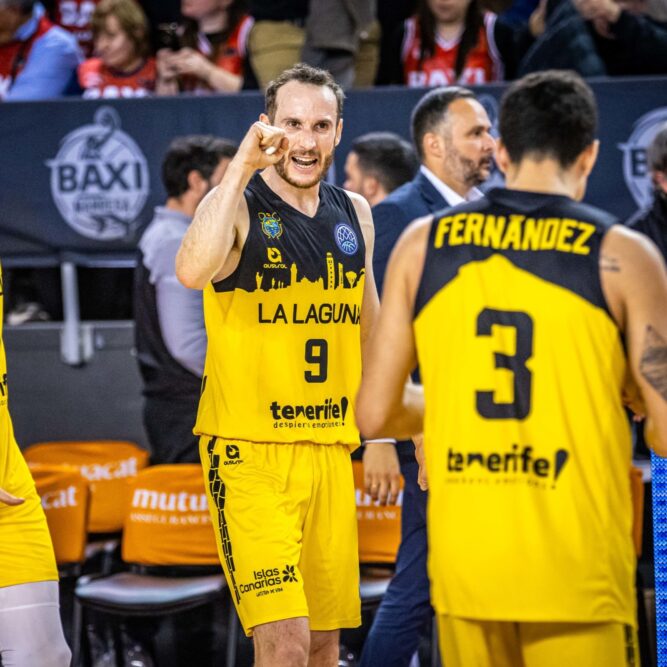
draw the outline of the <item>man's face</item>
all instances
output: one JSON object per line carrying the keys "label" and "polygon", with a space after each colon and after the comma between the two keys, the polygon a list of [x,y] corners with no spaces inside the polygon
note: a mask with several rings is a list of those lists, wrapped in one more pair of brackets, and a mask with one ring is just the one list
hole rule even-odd
{"label": "man's face", "polygon": [[323,87],[292,81],[278,89],[276,100],[276,110],[272,125],[284,129],[289,142],[289,147],[285,157],[275,165],[276,171],[286,182],[295,187],[305,189],[315,186],[324,178],[333,160],[335,148],[339,144],[342,127],[342,120],[337,120],[337,104],[335,94],[327,87]]}
{"label": "man's face", "polygon": [[22,15],[16,8],[4,7],[0,7],[0,45],[5,44],[12,41],[14,35],[19,26],[30,17]]}
{"label": "man's face", "polygon": [[364,196],[364,175],[359,165],[358,155],[353,151],[349,151],[344,167],[345,179],[342,187],[347,190]]}
{"label": "man's face", "polygon": [[462,184],[468,189],[478,186],[489,178],[493,165],[493,155],[495,148],[495,141],[490,133],[491,126],[487,113],[480,103],[473,99],[465,98],[456,100],[450,104],[443,128],[443,136],[445,148],[443,167],[450,179]]}

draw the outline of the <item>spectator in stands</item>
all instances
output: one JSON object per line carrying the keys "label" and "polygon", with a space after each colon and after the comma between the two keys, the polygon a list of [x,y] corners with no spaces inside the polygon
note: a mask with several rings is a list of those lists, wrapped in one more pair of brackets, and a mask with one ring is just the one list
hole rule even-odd
{"label": "spectator in stands", "polygon": [[495,14],[482,11],[479,0],[419,0],[417,13],[405,21],[395,36],[390,50],[391,60],[383,64],[386,70],[383,76],[388,83],[403,84],[413,87],[449,85],[455,83],[473,85],[513,78],[519,61],[532,42],[532,37],[528,28],[517,28],[499,20]]}
{"label": "spectator in stands", "polygon": [[416,0],[382,0],[377,7],[377,15],[381,28],[380,63],[376,79],[376,85],[386,85],[393,82],[389,79],[390,72],[382,64],[394,61],[392,51],[395,47],[394,40],[395,35],[401,28],[405,20],[416,11]]}
{"label": "spectator in stands", "polygon": [[59,97],[67,93],[75,82],[76,69],[81,59],[81,53],[75,38],[66,31],[50,22],[46,16],[44,6],[33,0],[0,0],[0,100],[39,100]]}
{"label": "spectator in stands", "polygon": [[197,440],[192,432],[197,410],[207,341],[203,317],[201,292],[183,287],[175,276],[175,259],[178,248],[198,205],[211,188],[219,183],[237,148],[230,141],[209,136],[193,136],[174,139],[167,152],[162,165],[162,180],[167,193],[166,205],[155,208],[155,215],[139,242],[140,258],[135,274],[135,310],[137,357],[144,384],[144,422],[150,445],[152,463],[199,462]]}
{"label": "spectator in stands", "polygon": [[161,48],[157,54],[158,79],[157,86],[158,94],[166,95],[181,92],[236,92],[245,87],[253,87],[254,78],[248,66],[246,55],[248,34],[253,24],[252,18],[246,14],[245,0],[182,0],[181,11],[185,18],[179,33],[179,41],[170,48]]}
{"label": "spectator in stands", "polygon": [[264,88],[281,73],[301,60],[301,55],[305,40],[305,26],[308,13],[308,0],[249,0],[249,12],[255,22],[250,32],[248,44],[248,54],[250,62],[260,88]]}
{"label": "spectator in stands", "polygon": [[302,61],[312,66],[328,70],[343,88],[373,86],[379,62],[380,29],[375,16],[375,0],[310,0],[306,28],[305,40],[301,56]]}
{"label": "spectator in stands", "polygon": [[379,203],[390,193],[414,177],[419,165],[415,152],[411,145],[398,135],[390,132],[371,132],[358,137],[353,141],[346,159],[344,169],[346,177],[343,188],[361,195],[373,206]]}
{"label": "spectator in stands", "polygon": [[91,21],[93,13],[100,0],[46,0],[44,4],[49,15],[55,23],[74,35],[85,58],[93,55],[93,33]]}
{"label": "spectator in stands", "polygon": [[[398,238],[412,220],[481,196],[476,187],[489,178],[495,144],[490,132],[491,125],[486,112],[468,89],[455,86],[431,90],[417,103],[411,118],[413,141],[422,165],[413,180],[397,189],[372,210],[376,234],[373,262],[373,273],[381,293],[389,257]],[[418,467],[412,442],[400,442],[395,446],[386,442],[366,442],[363,456],[365,484],[370,495],[381,499],[396,478],[399,466],[404,480],[401,539],[394,576],[383,599],[363,648],[359,667],[408,667],[419,643],[419,638],[432,616],[426,562],[427,553],[426,512],[427,495],[418,486]],[[379,487],[378,495],[371,489]]]}
{"label": "spectator in stands", "polygon": [[147,19],[140,6],[133,0],[101,0],[92,17],[92,26],[96,57],[87,59],[79,66],[78,75],[84,98],[95,98],[141,97],[152,94],[155,88],[156,74],[155,59],[148,56],[149,45]]}
{"label": "spectator in stands", "polygon": [[644,8],[642,1],[634,3],[611,0],[556,0],[546,4],[547,11],[543,31],[524,57],[518,71],[519,75],[546,69],[572,69],[586,77],[610,75],[638,75],[667,73],[667,23],[659,22],[642,13]]}
{"label": "spectator in stands", "polygon": [[629,227],[645,234],[656,244],[665,260],[667,261],[667,122],[661,126],[647,150],[647,162],[654,189],[653,199],[651,207],[647,210],[638,211],[627,223]]}

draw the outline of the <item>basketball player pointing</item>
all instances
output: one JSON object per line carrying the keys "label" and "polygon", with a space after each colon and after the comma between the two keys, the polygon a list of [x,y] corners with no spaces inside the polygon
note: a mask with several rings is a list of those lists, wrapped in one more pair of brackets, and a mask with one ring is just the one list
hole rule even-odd
{"label": "basketball player pointing", "polygon": [[[493,189],[483,198],[414,223],[398,243],[385,280],[383,302],[357,404],[358,424],[365,437],[406,437],[423,429],[429,492],[428,521],[429,571],[446,667],[553,667],[567,665],[639,666],[635,648],[634,555],[631,537],[632,512],[630,490],[631,439],[622,397],[633,395],[632,407],[648,414],[648,433],[655,451],[667,456],[667,275],[657,249],[645,238],[624,228],[605,212],[580,203],[597,155],[595,97],[576,74],[546,71],[528,76],[509,87],[501,105],[497,161],[506,176],[507,189]],[[403,398],[403,383],[419,357],[426,406]]]}
{"label": "basketball player pointing", "polygon": [[177,276],[188,287],[203,289],[208,348],[195,433],[201,434],[200,449],[222,564],[245,631],[254,637],[257,666],[337,665],[339,628],[360,624],[355,500],[349,451],[360,443],[351,405],[361,377],[361,353],[378,306],[371,266],[373,234],[370,210],[364,199],[323,182],[341,135],[343,93],[328,73],[299,64],[270,83],[266,95],[266,113],[248,130],[220,185],[201,203],[177,256]]}

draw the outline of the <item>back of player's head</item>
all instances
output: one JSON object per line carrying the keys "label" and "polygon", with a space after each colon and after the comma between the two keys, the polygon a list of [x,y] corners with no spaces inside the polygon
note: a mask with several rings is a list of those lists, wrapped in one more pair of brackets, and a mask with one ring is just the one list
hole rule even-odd
{"label": "back of player's head", "polygon": [[661,172],[667,174],[667,122],[662,124],[649,146],[647,150],[647,161],[650,172]]}
{"label": "back of player's head", "polygon": [[188,174],[192,171],[198,171],[204,179],[209,180],[222,160],[226,157],[230,159],[235,155],[237,148],[236,144],[228,140],[209,135],[189,135],[174,139],[167,150],[162,165],[162,181],[169,197],[179,197],[189,189]]}
{"label": "back of player's head", "polygon": [[412,146],[398,135],[391,132],[371,132],[358,137],[352,142],[350,150],[356,154],[359,168],[364,174],[374,176],[388,194],[407,181],[412,179],[418,167],[418,161]]}
{"label": "back of player's head", "polygon": [[528,157],[539,160],[555,159],[563,169],[570,167],[581,153],[594,141],[597,125],[597,106],[593,92],[580,76],[574,72],[551,70],[527,75],[510,86],[502,98],[499,115],[499,134],[511,160],[515,165]]}
{"label": "back of player's head", "polygon": [[424,137],[427,133],[435,132],[445,119],[449,107],[456,99],[475,99],[474,92],[459,86],[449,86],[434,89],[425,94],[418,102],[411,115],[411,127],[413,143],[420,159],[424,159],[423,146]]}
{"label": "back of player's head", "polygon": [[299,63],[284,71],[268,84],[265,94],[265,112],[272,123],[274,121],[277,107],[277,94],[279,89],[288,83],[294,81],[319,87],[327,87],[335,94],[337,105],[337,118],[341,119],[343,110],[344,93],[341,87],[327,70],[316,68],[303,63]]}

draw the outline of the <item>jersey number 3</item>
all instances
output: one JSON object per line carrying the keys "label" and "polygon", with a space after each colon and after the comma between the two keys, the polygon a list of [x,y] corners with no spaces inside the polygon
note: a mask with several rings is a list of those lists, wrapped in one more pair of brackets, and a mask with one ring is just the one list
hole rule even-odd
{"label": "jersey number 3", "polygon": [[491,336],[493,325],[514,328],[516,335],[516,346],[514,356],[499,352],[494,353],[495,365],[496,369],[509,369],[513,374],[513,394],[514,400],[510,403],[495,402],[494,391],[476,391],[476,409],[481,416],[488,419],[523,419],[527,417],[531,408],[532,373],[525,364],[533,355],[533,320],[527,313],[520,311],[505,311],[486,308],[478,314],[476,336]]}

